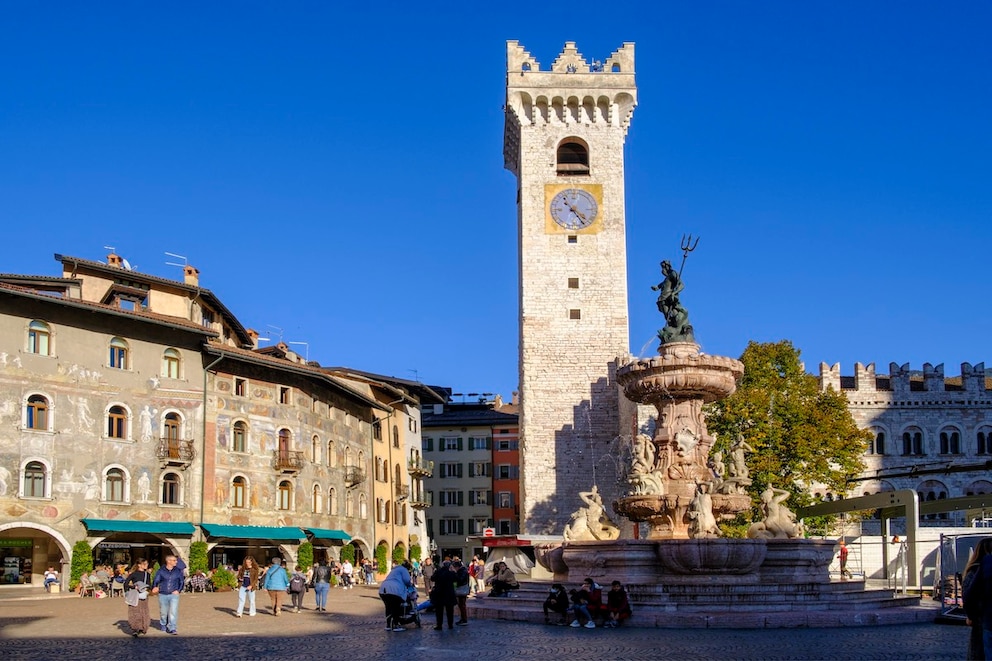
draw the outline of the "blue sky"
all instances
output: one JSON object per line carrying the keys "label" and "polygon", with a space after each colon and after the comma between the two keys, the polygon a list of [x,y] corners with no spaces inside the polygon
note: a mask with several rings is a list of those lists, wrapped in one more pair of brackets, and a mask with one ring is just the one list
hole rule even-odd
{"label": "blue sky", "polygon": [[0,272],[56,274],[55,252],[102,260],[109,244],[144,273],[180,278],[166,251],[185,255],[211,289],[249,326],[288,341],[308,342],[310,359],[506,397],[517,387],[517,291],[515,179],[501,164],[506,39],[518,39],[546,69],[567,40],[589,59],[604,59],[624,41],[635,41],[639,100],[626,146],[631,351],[653,354],[660,318],[651,292],[661,259],[680,260],[679,241],[684,232],[702,237],[685,270],[684,302],[704,351],[737,357],[749,341],[792,340],[812,372],[824,360],[852,375],[854,362],[944,364],[955,375],[961,362],[991,361],[992,311],[986,294],[992,234],[992,4],[900,2],[487,3],[177,2],[38,2],[2,0],[0,8],[0,220],[8,238]]}

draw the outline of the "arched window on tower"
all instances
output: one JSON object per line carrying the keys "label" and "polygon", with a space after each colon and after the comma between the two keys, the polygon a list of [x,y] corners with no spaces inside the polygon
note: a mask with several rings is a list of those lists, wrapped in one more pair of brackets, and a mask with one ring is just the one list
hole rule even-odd
{"label": "arched window on tower", "polygon": [[559,146],[557,150],[557,174],[562,175],[586,175],[590,174],[589,159],[589,151],[587,145],[582,141],[575,137],[565,139]]}

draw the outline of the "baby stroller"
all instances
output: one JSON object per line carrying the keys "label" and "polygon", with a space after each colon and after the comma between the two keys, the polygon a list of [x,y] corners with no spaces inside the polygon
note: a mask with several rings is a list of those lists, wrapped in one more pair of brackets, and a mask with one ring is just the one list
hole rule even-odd
{"label": "baby stroller", "polygon": [[402,625],[415,624],[417,628],[421,628],[421,616],[418,607],[418,594],[416,588],[411,588],[408,593],[407,598],[403,603],[403,612],[398,618],[394,618],[393,626]]}

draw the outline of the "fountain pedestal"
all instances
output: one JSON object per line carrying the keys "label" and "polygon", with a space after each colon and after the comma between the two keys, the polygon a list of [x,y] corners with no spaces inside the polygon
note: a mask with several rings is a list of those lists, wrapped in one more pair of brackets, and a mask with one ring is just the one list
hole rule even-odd
{"label": "fountain pedestal", "polygon": [[652,539],[689,539],[689,513],[700,484],[710,484],[713,516],[729,518],[750,506],[750,499],[742,493],[715,493],[718,479],[707,464],[714,438],[708,433],[702,409],[703,404],[723,399],[734,392],[737,380],[743,375],[743,364],[734,359],[700,354],[698,344],[690,342],[671,342],[660,345],[658,356],[632,362],[618,369],[617,379],[629,401],[652,404],[657,410],[657,424],[649,454],[652,458],[640,473],[632,472],[630,480],[638,492],[613,503],[614,511],[633,521],[648,523],[648,537]]}

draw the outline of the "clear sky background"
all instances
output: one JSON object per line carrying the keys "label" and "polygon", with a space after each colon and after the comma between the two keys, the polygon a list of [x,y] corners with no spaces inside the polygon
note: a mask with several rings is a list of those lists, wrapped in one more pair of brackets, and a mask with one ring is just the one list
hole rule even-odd
{"label": "clear sky background", "polygon": [[992,309],[988,299],[992,206],[992,2],[588,2],[547,3],[383,2],[52,2],[0,0],[0,223],[7,241],[0,258],[0,272],[56,275],[55,252],[103,261],[109,244],[143,273],[182,279],[165,251],[182,254],[242,322],[270,337],[307,343],[310,359],[452,387],[457,392],[511,393],[517,386],[518,329],[515,178],[501,167],[506,39],[518,39],[546,69],[568,40],[589,60],[604,59],[625,41],[635,42],[639,100],[626,145],[629,308],[633,354],[654,354],[662,321],[650,286],[660,281],[659,261],[680,261],[679,239],[686,232],[702,238],[686,267],[683,300],[704,352],[738,357],[749,341],[792,340],[811,372],[824,360],[853,375],[853,363],[946,364],[947,375],[959,374],[958,363],[991,361]]}

